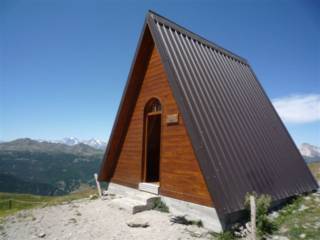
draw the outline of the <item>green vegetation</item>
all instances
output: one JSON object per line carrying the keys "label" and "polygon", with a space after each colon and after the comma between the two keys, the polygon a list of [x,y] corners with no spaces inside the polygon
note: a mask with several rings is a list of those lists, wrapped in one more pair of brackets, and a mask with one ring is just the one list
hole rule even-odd
{"label": "green vegetation", "polygon": [[225,232],[217,233],[211,233],[211,234],[214,238],[216,240],[232,240],[236,239],[234,235],[231,231],[223,231]]}
{"label": "green vegetation", "polygon": [[[256,197],[257,219],[257,227],[258,239],[265,239],[266,236],[281,236],[286,237],[291,240],[300,239],[312,240],[319,239],[320,233],[320,193],[314,193],[305,196],[301,196],[293,199],[274,215],[267,215],[268,209],[270,205],[271,199],[269,196],[263,195]],[[214,239],[223,240],[229,240],[238,239],[231,230],[221,233],[212,233]],[[246,206],[248,206],[248,195],[245,202]]]}
{"label": "green vegetation", "polygon": [[160,199],[156,199],[156,201],[154,203],[153,210],[160,211],[160,212],[164,212],[168,213],[169,211],[169,209],[167,205],[159,198]]}
{"label": "green vegetation", "polygon": [[195,225],[199,227],[203,227],[203,224],[201,220],[194,220],[190,221],[192,225]]}
{"label": "green vegetation", "polygon": [[175,216],[170,219],[171,222],[185,225],[195,225],[199,227],[203,227],[203,224],[201,220],[189,220],[184,216]]}
{"label": "green vegetation", "polygon": [[309,163],[308,165],[311,171],[317,180],[320,181],[320,162],[311,162],[313,163]]}
{"label": "green vegetation", "polygon": [[21,210],[39,207],[42,207],[54,205],[72,201],[78,199],[87,198],[91,195],[96,193],[96,189],[91,188],[87,188],[87,189],[77,192],[62,196],[43,196],[27,194],[2,193],[0,193],[0,218],[9,215],[11,215]]}
{"label": "green vegetation", "polygon": [[278,235],[285,236],[291,239],[302,239],[300,238],[309,239],[319,239],[320,233],[320,198],[319,194],[312,194],[308,196],[302,196],[292,200],[292,202],[279,211],[279,217],[276,218],[275,223],[280,227],[276,233]]}
{"label": "green vegetation", "polygon": [[252,194],[247,194],[245,200],[245,205],[249,212],[250,210],[250,198],[249,200],[250,195],[254,195],[256,200],[256,219],[257,235],[261,238],[268,234],[272,234],[277,228],[276,224],[273,223],[268,216],[268,212],[271,204],[271,196],[263,194],[262,195],[258,195],[255,193],[250,193]]}

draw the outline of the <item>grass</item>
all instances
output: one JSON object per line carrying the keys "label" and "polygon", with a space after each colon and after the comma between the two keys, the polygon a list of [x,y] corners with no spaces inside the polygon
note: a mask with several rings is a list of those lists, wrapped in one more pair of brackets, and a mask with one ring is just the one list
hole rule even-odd
{"label": "grass", "polygon": [[308,165],[311,171],[317,180],[320,181],[320,162],[312,162],[314,163],[309,163]]}
{"label": "grass", "polygon": [[93,194],[96,194],[96,189],[88,188],[81,191],[62,196],[43,196],[27,194],[4,193],[0,193],[0,218],[6,216],[11,215],[21,210],[48,206],[55,205],[79,199],[86,198]]}
{"label": "grass", "polygon": [[[282,209],[280,210],[279,215],[274,222],[278,226],[278,230],[274,234],[288,237],[290,239],[320,239],[320,194],[310,194],[307,196],[301,196],[293,200]],[[320,162],[315,162],[307,164],[309,167],[312,173],[319,182],[320,180]]]}
{"label": "grass", "polygon": [[153,210],[159,211],[162,212],[169,213],[169,209],[167,205],[159,198],[160,199],[156,199],[154,203]]}
{"label": "grass", "polygon": [[[275,219],[269,221],[276,227],[274,231],[271,235],[276,236],[282,236],[286,237],[291,240],[303,239],[306,240],[313,240],[320,239],[320,194],[315,193],[304,196],[300,196],[292,200],[288,203],[278,212],[280,214]],[[232,231],[228,231],[221,233],[211,233],[215,240],[225,240],[240,239],[235,237]],[[259,239],[265,239],[260,237]]]}
{"label": "grass", "polygon": [[232,240],[236,239],[234,235],[231,231],[223,231],[225,232],[217,233],[212,232],[211,234],[214,240]]}
{"label": "grass", "polygon": [[296,199],[295,199],[281,210],[278,218],[276,218],[275,222],[278,226],[278,231],[274,234],[288,237],[290,239],[302,239],[300,238],[309,239],[319,239],[320,233],[320,196],[316,194],[312,194],[308,196],[302,196]]}

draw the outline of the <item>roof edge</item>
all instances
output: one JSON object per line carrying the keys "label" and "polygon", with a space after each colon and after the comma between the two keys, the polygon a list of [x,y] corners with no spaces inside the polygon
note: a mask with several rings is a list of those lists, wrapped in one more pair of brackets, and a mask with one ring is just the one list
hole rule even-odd
{"label": "roof edge", "polygon": [[103,177],[103,171],[105,171],[105,166],[107,162],[107,159],[109,155],[111,146],[111,142],[113,141],[115,133],[120,116],[125,100],[126,93],[128,92],[130,82],[132,78],[135,65],[137,61],[139,52],[146,32],[147,28],[149,28],[147,21],[147,17],[146,17],[143,24],[138,40],[138,41],[130,67],[128,75],[126,81],[124,89],[122,93],[118,109],[117,110],[112,128],[109,137],[105,152],[100,165],[100,170],[98,176],[98,180],[101,181],[108,181],[105,179],[109,178],[109,176],[105,177]]}
{"label": "roof edge", "polygon": [[158,22],[163,24],[180,32],[198,41],[203,44],[216,50],[244,64],[249,65],[249,62],[244,58],[228,50],[209,40],[197,34],[182,26],[151,10],[148,10],[147,16],[148,16],[154,20],[158,21]]}

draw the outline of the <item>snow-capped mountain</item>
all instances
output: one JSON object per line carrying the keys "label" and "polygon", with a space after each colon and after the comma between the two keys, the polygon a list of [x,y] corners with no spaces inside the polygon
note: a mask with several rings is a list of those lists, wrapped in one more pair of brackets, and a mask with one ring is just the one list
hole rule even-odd
{"label": "snow-capped mountain", "polygon": [[307,143],[303,143],[299,148],[300,151],[302,155],[303,155],[307,162],[309,162],[320,161],[320,147],[312,145]]}
{"label": "snow-capped mountain", "polygon": [[68,145],[75,145],[81,143],[88,145],[97,149],[104,149],[106,146],[106,142],[102,141],[98,139],[92,138],[88,140],[81,140],[75,137],[66,137],[60,140],[55,141],[55,142],[62,143]]}
{"label": "snow-capped mountain", "polygon": [[70,146],[78,144],[81,142],[78,138],[74,137],[66,137],[60,140],[57,140],[54,142],[58,143],[62,143],[68,145],[72,145]]}
{"label": "snow-capped mountain", "polygon": [[75,137],[67,137],[57,140],[52,140],[38,139],[37,141],[41,142],[45,142],[58,143],[65,144],[71,146],[81,143],[85,144],[97,149],[102,149],[104,150],[106,146],[106,142],[102,141],[98,139],[92,138],[88,140],[81,140]]}
{"label": "snow-capped mountain", "polygon": [[84,140],[81,142],[97,149],[104,149],[106,146],[106,142],[100,140],[98,139],[92,138],[88,140]]}

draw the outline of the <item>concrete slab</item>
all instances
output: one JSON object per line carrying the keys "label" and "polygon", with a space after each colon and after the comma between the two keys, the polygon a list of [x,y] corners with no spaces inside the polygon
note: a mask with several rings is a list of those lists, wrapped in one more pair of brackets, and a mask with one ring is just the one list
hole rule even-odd
{"label": "concrete slab", "polygon": [[164,196],[152,194],[135,189],[124,186],[118,184],[110,183],[107,192],[122,196],[123,197],[114,202],[118,206],[124,206],[123,208],[133,213],[146,210],[152,209],[154,205],[154,201],[160,197],[161,199],[169,208],[170,213],[177,216],[185,216],[189,220],[202,221],[204,227],[209,230],[216,232],[221,232],[223,228],[217,214],[215,208],[205,206],[184,201]]}
{"label": "concrete slab", "polygon": [[117,207],[122,210],[128,211],[129,213],[133,214],[144,211],[149,210],[153,208],[153,205],[146,203],[148,202],[138,201],[133,199],[129,197],[125,197],[123,198],[119,198],[111,200],[109,204],[110,206]]}
{"label": "concrete slab", "polygon": [[149,193],[158,195],[159,193],[159,185],[151,183],[144,182],[140,182],[142,183],[139,183],[139,190],[144,191]]}
{"label": "concrete slab", "polygon": [[219,219],[215,208],[205,206],[184,201],[164,196],[161,196],[161,200],[169,207],[170,214],[171,213],[177,216],[184,216],[189,220],[201,221],[206,229],[216,232],[222,232],[223,228]]}
{"label": "concrete slab", "polygon": [[150,210],[154,207],[154,203],[157,199],[161,198],[157,195],[151,194],[144,192],[131,188],[116,184],[110,183],[112,184],[109,184],[107,192],[111,193],[122,197],[114,199],[110,202],[110,205],[123,209],[133,214],[144,211],[149,210]]}

